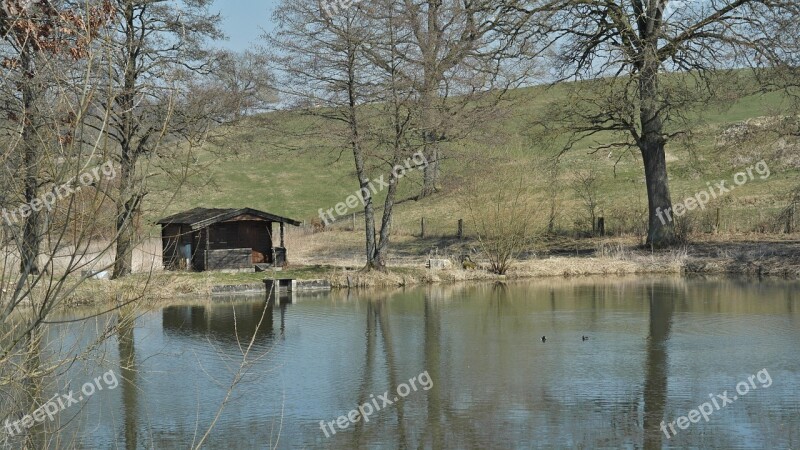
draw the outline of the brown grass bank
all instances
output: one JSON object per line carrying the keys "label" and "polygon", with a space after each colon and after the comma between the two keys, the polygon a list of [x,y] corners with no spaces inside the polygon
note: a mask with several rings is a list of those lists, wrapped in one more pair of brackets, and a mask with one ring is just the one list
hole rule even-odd
{"label": "brown grass bank", "polygon": [[[795,236],[765,238],[761,236],[737,235],[739,236],[711,237],[703,241],[664,251],[653,251],[642,248],[632,239],[592,239],[552,241],[519,259],[504,277],[486,271],[487,264],[479,258],[475,258],[479,268],[465,271],[458,266],[457,254],[470,251],[471,244],[462,242],[438,243],[437,255],[400,245],[396,248],[388,272],[363,272],[358,257],[302,256],[303,263],[295,261],[282,271],[258,273],[228,273],[212,272],[198,273],[161,271],[137,274],[122,280],[89,280],[72,293],[66,305],[117,303],[135,300],[144,304],[157,304],[187,297],[210,297],[212,286],[258,284],[265,278],[325,279],[335,288],[385,287],[470,281],[490,281],[539,278],[545,277],[614,276],[645,274],[736,274],[800,279],[800,240]],[[455,268],[446,270],[432,270],[425,268],[427,258],[453,258]]]}

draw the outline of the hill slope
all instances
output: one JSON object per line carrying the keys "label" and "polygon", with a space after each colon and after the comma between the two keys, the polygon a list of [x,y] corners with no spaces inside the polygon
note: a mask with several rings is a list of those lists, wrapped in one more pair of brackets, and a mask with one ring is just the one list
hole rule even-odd
{"label": "hill slope", "polygon": [[[474,184],[499,185],[508,181],[509,174],[522,174],[535,192],[543,210],[549,209],[550,196],[556,192],[558,228],[570,233],[586,226],[586,210],[573,189],[575,174],[594,172],[599,214],[605,216],[609,231],[632,232],[644,226],[647,201],[641,159],[635,151],[591,153],[588,148],[601,141],[585,142],[563,156],[557,177],[550,176],[544,166],[547,157],[551,157],[553,149],[529,136],[532,117],[543,105],[558,98],[559,90],[536,87],[516,91],[503,119],[482,125],[461,141],[445,144],[442,193],[422,201],[405,201],[397,207],[394,228],[397,235],[418,233],[420,217],[426,217],[429,234],[453,235],[457,219],[466,217],[457,200],[459,189]],[[326,124],[291,112],[278,112],[252,117],[222,129],[222,136],[204,148],[196,162],[197,167],[209,164],[202,177],[194,177],[167,207],[158,191],[171,192],[175,186],[155,185],[148,206],[148,219],[196,206],[219,207],[254,207],[308,222],[318,215],[318,210],[331,208],[357,190],[352,157],[332,130],[326,140]],[[768,115],[783,98],[774,95],[744,97],[723,109],[715,106],[701,112],[691,144],[675,141],[667,147],[673,202],[678,202],[724,179],[731,185],[735,173],[764,158],[770,168],[769,178],[762,180],[758,176],[712,204],[711,208],[694,215],[699,226],[710,226],[719,206],[723,230],[752,230],[762,222],[770,222],[786,202],[786,195],[797,182],[796,143],[776,140],[758,132],[768,120],[758,118]],[[399,198],[410,198],[418,192],[419,174],[412,174],[405,179]],[[751,136],[730,147],[732,133]]]}

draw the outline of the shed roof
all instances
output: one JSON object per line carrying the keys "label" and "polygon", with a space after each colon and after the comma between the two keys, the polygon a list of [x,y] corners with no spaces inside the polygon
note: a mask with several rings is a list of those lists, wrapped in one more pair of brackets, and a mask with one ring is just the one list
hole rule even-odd
{"label": "shed roof", "polygon": [[286,223],[296,226],[302,225],[299,221],[250,208],[243,208],[239,209],[231,208],[206,208],[199,207],[179,213],[163,218],[155,223],[165,225],[173,224],[184,225],[188,225],[193,229],[200,229],[216,223],[224,221],[243,215],[249,215],[257,217],[267,221]]}

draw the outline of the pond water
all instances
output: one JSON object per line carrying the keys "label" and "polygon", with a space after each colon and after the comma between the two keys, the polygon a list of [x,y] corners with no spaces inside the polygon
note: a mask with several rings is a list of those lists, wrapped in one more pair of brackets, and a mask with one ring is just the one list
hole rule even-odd
{"label": "pond water", "polygon": [[[203,441],[204,448],[437,448],[800,448],[800,283],[776,280],[649,278],[606,279],[546,280],[500,284],[445,285],[380,291],[347,291],[295,296],[294,303],[268,308],[264,297],[188,301],[138,315],[134,327],[121,327],[118,334],[97,348],[93,360],[76,362],[62,378],[72,380],[57,391],[65,394],[106,373],[94,386],[105,386],[55,418],[64,429],[50,447],[183,449],[198,444],[213,423],[213,429]],[[105,316],[88,326],[68,323],[51,327],[49,353],[67,352],[89,344],[117,316]]]}

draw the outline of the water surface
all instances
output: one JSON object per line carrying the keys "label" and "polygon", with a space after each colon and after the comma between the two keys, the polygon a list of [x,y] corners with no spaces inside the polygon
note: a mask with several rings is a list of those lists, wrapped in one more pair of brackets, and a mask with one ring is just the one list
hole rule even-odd
{"label": "water surface", "polygon": [[[344,291],[295,297],[295,303],[268,308],[264,298],[186,301],[139,315],[134,324],[96,350],[97,359],[71,368],[72,389],[108,370],[115,370],[123,380],[117,389],[100,391],[58,420],[66,422],[63,443],[84,448],[191,448],[214,422],[206,448],[620,448],[799,448],[800,439],[800,283],[779,280],[627,279],[548,280],[502,284],[445,285],[383,291]],[[719,394],[736,395],[736,385],[761,371],[743,396],[684,429],[666,433],[660,429]],[[386,392],[399,400],[333,435],[325,436],[319,421],[331,422]],[[51,330],[64,350],[91,343],[99,328],[65,324]],[[432,384],[399,398],[394,388],[425,371]],[[242,371],[243,355],[251,345]]]}

